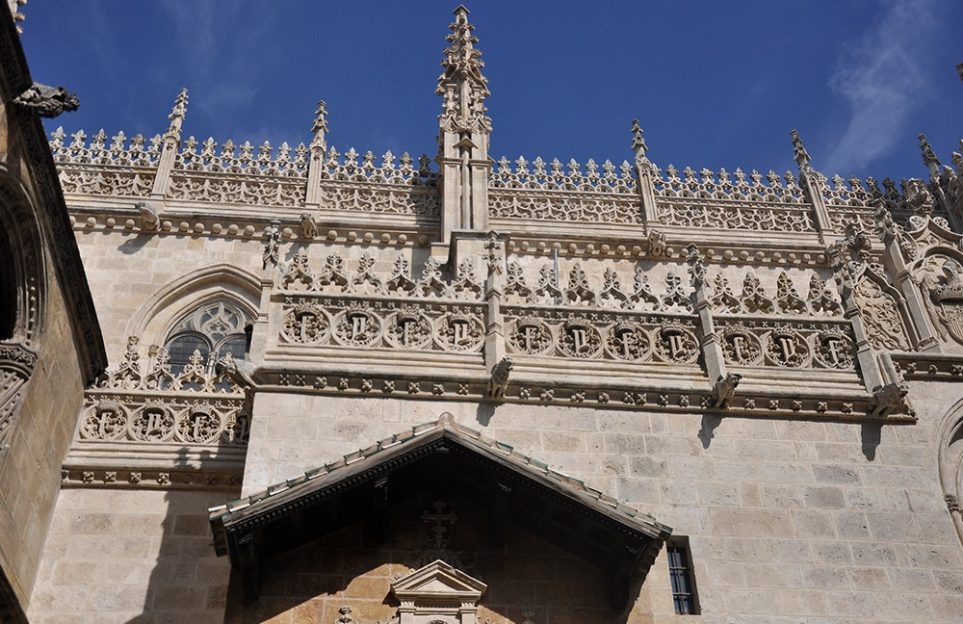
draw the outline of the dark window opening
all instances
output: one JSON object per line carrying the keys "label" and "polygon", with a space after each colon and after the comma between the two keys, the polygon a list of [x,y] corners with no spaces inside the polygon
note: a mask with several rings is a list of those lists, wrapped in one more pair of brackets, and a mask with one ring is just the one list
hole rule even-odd
{"label": "dark window opening", "polygon": [[700,612],[690,551],[687,538],[673,538],[667,545],[668,563],[674,605],[676,614],[699,614]]}
{"label": "dark window opening", "polygon": [[0,232],[0,259],[3,263],[3,268],[0,268],[0,340],[5,340],[13,338],[16,329],[18,302],[17,292],[13,270],[13,257],[6,237]]}

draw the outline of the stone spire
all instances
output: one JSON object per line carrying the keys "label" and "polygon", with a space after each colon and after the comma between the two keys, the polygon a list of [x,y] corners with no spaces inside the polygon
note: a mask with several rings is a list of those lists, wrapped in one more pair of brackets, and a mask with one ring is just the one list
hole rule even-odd
{"label": "stone spire", "polygon": [[791,130],[790,134],[793,147],[793,155],[799,169],[800,184],[813,205],[815,223],[817,231],[821,234],[825,232],[832,232],[834,228],[823,193],[824,183],[824,177],[813,168],[811,158],[803,143],[800,133],[796,130]]}
{"label": "stone spire", "polygon": [[932,178],[938,178],[941,165],[939,160],[924,134],[920,133],[918,136],[922,159],[924,163],[930,172]]}
{"label": "stone spire", "polygon": [[170,121],[169,127],[163,138],[173,140],[176,144],[180,144],[182,125],[186,115],[188,100],[188,92],[186,88],[182,88],[176,98],[171,112],[168,117]]}
{"label": "stone spire", "polygon": [[311,143],[311,148],[320,148],[322,151],[326,150],[326,133],[328,130],[328,126],[326,118],[326,102],[320,99],[317,106],[313,123],[311,129],[313,136]]}
{"label": "stone spire", "polygon": [[479,40],[473,33],[475,27],[468,20],[469,10],[460,4],[454,11],[455,21],[448,26],[452,31],[447,37],[450,46],[445,50],[442,66],[444,70],[439,77],[436,94],[443,96],[443,110],[440,120],[443,131],[472,131],[491,132],[491,120],[486,114],[485,99],[490,93],[486,79],[482,73],[484,63],[481,59],[481,51],[474,46]]}
{"label": "stone spire", "polygon": [[490,93],[486,79],[482,73],[481,52],[475,46],[478,40],[473,33],[474,27],[468,20],[468,11],[463,5],[454,10],[455,20],[449,27],[451,32],[447,37],[448,44],[442,61],[443,73],[439,76],[436,94],[443,97],[443,109],[439,119],[439,158],[442,198],[441,239],[447,244],[454,230],[468,230],[483,231],[487,229],[487,188],[491,167],[489,148],[491,123],[484,101]]}
{"label": "stone spire", "polygon": [[811,158],[803,143],[800,135],[797,130],[791,130],[791,135],[793,146],[794,158],[802,174],[811,170]]}
{"label": "stone spire", "polygon": [[644,163],[648,162],[647,155],[648,148],[643,135],[643,130],[641,127],[638,119],[632,119],[632,140],[631,147],[635,155],[636,166],[639,166]]}

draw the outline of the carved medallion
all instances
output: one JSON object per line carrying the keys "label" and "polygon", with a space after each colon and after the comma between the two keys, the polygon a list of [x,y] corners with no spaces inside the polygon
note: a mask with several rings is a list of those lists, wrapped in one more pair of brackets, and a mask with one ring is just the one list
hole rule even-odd
{"label": "carved medallion", "polygon": [[781,367],[798,368],[807,365],[810,360],[810,349],[808,343],[800,334],[787,328],[778,328],[770,332],[766,339],[766,356],[771,363]]}
{"label": "carved medallion", "polygon": [[616,359],[630,361],[640,361],[649,359],[651,348],[651,341],[648,334],[641,325],[634,323],[621,322],[609,329],[606,335],[605,347],[610,356]]}
{"label": "carved medallion", "polygon": [[168,408],[158,405],[148,405],[135,412],[129,422],[129,432],[132,438],[136,440],[153,442],[170,440],[174,432],[175,418]]}
{"label": "carved medallion", "polygon": [[290,310],[286,313],[283,321],[282,336],[286,341],[294,343],[316,344],[324,340],[328,335],[330,328],[330,323],[326,314],[321,310],[312,306],[300,306]]}
{"label": "carved medallion", "polygon": [[665,362],[685,364],[694,362],[699,354],[698,342],[694,334],[684,327],[678,324],[669,324],[662,327],[657,331],[654,350],[659,359]]}
{"label": "carved medallion", "polygon": [[569,321],[561,328],[558,345],[560,352],[571,357],[586,359],[595,358],[601,353],[602,339],[598,330],[589,324],[581,321]]}
{"label": "carved medallion", "polygon": [[366,310],[359,308],[354,308],[339,313],[334,320],[334,336],[341,345],[362,347],[372,345],[379,340],[381,333],[381,325],[377,316]]}
{"label": "carved medallion", "polygon": [[121,405],[115,401],[100,401],[94,406],[89,408],[82,421],[80,434],[83,439],[105,440],[112,440],[124,437],[126,429],[127,417]]}
{"label": "carved medallion", "polygon": [[762,354],[762,344],[758,337],[746,328],[739,325],[726,327],[721,333],[721,346],[725,360],[729,364],[746,366],[760,363]]}
{"label": "carved medallion", "polygon": [[454,314],[448,314],[435,321],[435,334],[440,345],[444,350],[465,352],[475,351],[480,347],[484,338],[484,328],[480,319],[476,315]]}
{"label": "carved medallion", "polygon": [[507,339],[508,343],[515,352],[535,355],[551,353],[553,343],[553,335],[547,325],[538,319],[531,317],[524,317],[517,320],[508,334]]}
{"label": "carved medallion", "polygon": [[178,439],[190,443],[207,443],[214,442],[219,434],[221,421],[219,416],[210,406],[200,405],[189,409],[177,418],[176,427],[176,434]]}
{"label": "carved medallion", "polygon": [[395,347],[405,349],[422,349],[430,346],[432,335],[432,323],[426,316],[415,309],[406,309],[394,313],[387,317],[385,324],[385,336],[389,344]]}
{"label": "carved medallion", "polygon": [[855,358],[855,347],[851,338],[842,332],[836,329],[819,332],[813,339],[814,345],[813,354],[819,364],[827,368],[850,370],[854,368]]}

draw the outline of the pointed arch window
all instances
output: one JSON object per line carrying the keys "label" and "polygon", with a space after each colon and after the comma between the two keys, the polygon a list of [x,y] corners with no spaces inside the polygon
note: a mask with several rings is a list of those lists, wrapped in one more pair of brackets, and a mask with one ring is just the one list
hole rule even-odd
{"label": "pointed arch window", "polygon": [[251,327],[251,320],[245,312],[235,305],[222,301],[218,301],[200,306],[179,320],[174,326],[165,343],[173,374],[179,374],[186,365],[197,359],[198,354],[205,363],[230,353],[236,358],[244,358],[248,350]]}

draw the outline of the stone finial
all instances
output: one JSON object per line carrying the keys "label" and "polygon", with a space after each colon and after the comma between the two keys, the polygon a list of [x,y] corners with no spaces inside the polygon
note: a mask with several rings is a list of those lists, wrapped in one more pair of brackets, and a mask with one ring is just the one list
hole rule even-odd
{"label": "stone finial", "polygon": [[638,164],[647,160],[646,156],[648,149],[646,142],[643,135],[643,130],[641,127],[638,119],[633,119],[631,128],[632,134],[632,139],[631,148],[635,155],[637,165]]}
{"label": "stone finial", "polygon": [[263,237],[264,243],[264,248],[262,256],[263,268],[266,269],[270,266],[276,266],[280,259],[280,236],[281,234],[280,221],[274,220],[265,228]]}
{"label": "stone finial", "polygon": [[[479,40],[473,33],[475,27],[468,20],[468,9],[460,4],[454,11],[455,21],[449,25],[451,32],[446,39],[449,44],[445,51],[442,63],[443,71],[438,80],[435,94],[443,96],[443,110],[440,120],[443,131],[468,131],[491,132],[491,120],[486,116],[487,109],[483,103],[490,93],[487,82],[482,70],[484,63],[481,58],[481,51],[474,46]],[[468,89],[461,88],[467,83]]]}
{"label": "stone finial", "polygon": [[311,130],[313,137],[311,144],[312,148],[326,149],[326,140],[325,135],[328,130],[326,104],[325,100],[319,100],[312,125]]}
{"label": "stone finial", "polygon": [[913,210],[916,215],[922,217],[931,216],[935,208],[935,199],[925,183],[921,180],[916,178],[910,178],[906,184],[906,202]]}
{"label": "stone finial", "polygon": [[697,246],[693,243],[688,245],[686,249],[687,253],[687,260],[689,273],[693,287],[697,289],[704,283],[706,275],[706,269],[704,256],[702,255]]}
{"label": "stone finial", "polygon": [[805,147],[798,131],[794,129],[790,132],[793,144],[794,158],[799,168],[800,172],[804,173],[811,170],[811,158]]}
{"label": "stone finial", "polygon": [[186,116],[188,100],[188,89],[182,88],[176,98],[171,112],[168,117],[170,122],[169,127],[163,139],[172,139],[179,143],[181,136],[181,129]]}
{"label": "stone finial", "polygon": [[938,175],[940,164],[939,160],[924,134],[920,133],[918,136],[921,153],[923,162],[933,175]]}

